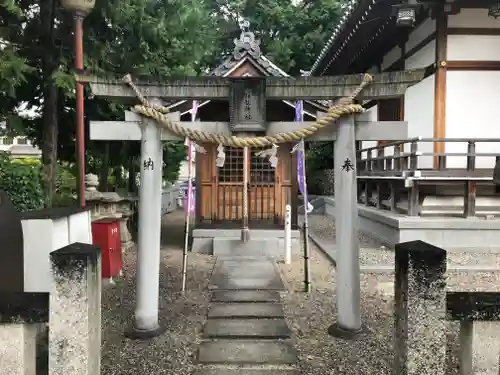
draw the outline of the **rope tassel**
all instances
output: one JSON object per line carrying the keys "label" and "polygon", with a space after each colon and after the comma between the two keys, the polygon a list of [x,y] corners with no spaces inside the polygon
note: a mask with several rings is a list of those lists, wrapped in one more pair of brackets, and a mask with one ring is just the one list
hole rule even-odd
{"label": "rope tassel", "polygon": [[276,168],[277,166],[278,160],[277,156],[278,146],[274,144],[273,143],[272,148],[260,151],[255,153],[255,155],[259,157],[264,158],[268,157],[269,159],[270,164],[272,168]]}
{"label": "rope tassel", "polygon": [[222,168],[224,165],[226,156],[224,150],[224,146],[221,144],[220,143],[217,149],[218,152],[216,160],[216,165],[218,168]]}

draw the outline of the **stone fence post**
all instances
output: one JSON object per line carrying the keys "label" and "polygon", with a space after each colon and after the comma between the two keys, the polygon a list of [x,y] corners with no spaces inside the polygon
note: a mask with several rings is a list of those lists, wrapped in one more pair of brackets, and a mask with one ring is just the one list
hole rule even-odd
{"label": "stone fence post", "polygon": [[445,283],[446,261],[446,251],[421,241],[413,241],[395,245],[395,252],[395,370],[394,374],[417,375],[438,375],[445,374],[446,368],[446,300]]}
{"label": "stone fence post", "polygon": [[36,356],[36,341],[37,335],[40,325],[45,324],[49,321],[49,293],[2,292],[0,295],[0,375],[37,375]]}
{"label": "stone fence post", "polygon": [[49,360],[49,375],[100,375],[101,317],[101,252],[98,246],[80,243],[74,243],[50,253],[52,275],[54,284],[50,296]]}
{"label": "stone fence post", "polygon": [[[452,321],[460,321],[460,326],[458,334],[459,340],[459,356],[458,360],[460,375],[469,375],[477,373],[485,375],[496,375],[500,374],[500,365],[499,361],[500,349],[500,292],[448,292],[446,297],[448,319]],[[474,334],[476,330],[482,330],[481,338]],[[453,368],[449,368],[448,373],[454,373]]]}

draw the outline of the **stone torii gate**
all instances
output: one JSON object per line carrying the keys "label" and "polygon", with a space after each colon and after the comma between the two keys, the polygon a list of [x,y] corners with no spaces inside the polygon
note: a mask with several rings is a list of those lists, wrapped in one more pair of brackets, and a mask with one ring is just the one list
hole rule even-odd
{"label": "stone torii gate", "polygon": [[[343,76],[287,78],[277,77],[225,78],[217,77],[187,77],[179,79],[167,79],[161,83],[148,81],[135,82],[136,87],[152,104],[161,100],[229,100],[231,123],[211,122],[180,122],[178,113],[169,113],[169,119],[184,128],[225,135],[240,129],[252,129],[271,135],[298,130],[313,124],[306,122],[265,122],[265,100],[334,100],[351,95],[363,80],[363,74]],[[163,332],[158,323],[158,307],[160,252],[162,149],[161,142],[167,140],[183,140],[178,135],[161,129],[154,120],[126,111],[126,121],[90,121],[90,138],[94,140],[141,140],[141,182],[139,190],[139,219],[138,256],[135,318],[132,336],[139,338],[153,337]],[[356,156],[355,141],[408,139],[406,122],[399,121],[362,122],[352,115],[339,119],[338,124],[322,129],[306,140],[311,141],[335,141],[334,159],[335,175],[336,217],[341,218],[336,223],[338,253],[336,278],[338,319],[330,333],[342,335],[360,332],[362,328],[360,313],[360,285],[356,170],[343,170],[344,161],[350,160],[355,167]],[[423,79],[425,70],[415,70],[374,74],[372,83],[362,91],[362,100],[395,98],[402,96],[407,88]],[[120,79],[104,79],[86,75],[76,77],[79,82],[89,84],[93,95],[133,104],[138,102],[136,93]],[[248,110],[249,97],[253,115],[251,123],[245,120],[244,109]]]}

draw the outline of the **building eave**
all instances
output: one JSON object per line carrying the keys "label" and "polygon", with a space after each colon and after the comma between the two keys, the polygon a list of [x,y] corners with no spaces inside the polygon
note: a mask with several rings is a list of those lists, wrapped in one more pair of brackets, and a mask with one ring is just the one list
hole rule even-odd
{"label": "building eave", "polygon": [[316,72],[322,62],[338,39],[342,31],[346,28],[347,24],[351,19],[353,14],[356,9],[361,6],[360,2],[361,3],[375,2],[375,0],[350,0],[339,22],[335,27],[332,33],[326,44],[320,53],[310,70],[311,74],[317,73]]}
{"label": "building eave", "polygon": [[387,44],[389,38],[393,40],[398,38],[400,34],[407,34],[404,31],[395,29],[395,19],[391,16],[392,6],[401,3],[403,0],[351,0],[345,12],[335,30],[313,65],[311,69],[311,75],[321,76],[328,70],[334,71],[336,75],[347,73],[347,67],[360,55],[362,51],[370,49],[370,46],[376,44]]}

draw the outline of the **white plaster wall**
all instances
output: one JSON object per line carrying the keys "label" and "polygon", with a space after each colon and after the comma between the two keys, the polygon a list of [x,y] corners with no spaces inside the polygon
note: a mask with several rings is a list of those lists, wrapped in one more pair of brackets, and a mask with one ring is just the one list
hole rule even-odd
{"label": "white plaster wall", "polygon": [[488,61],[496,61],[500,60],[500,35],[448,35],[447,56],[447,60],[453,60]]}
{"label": "white plaster wall", "polygon": [[[404,102],[405,108],[404,112],[405,116],[404,120],[408,122],[408,134],[409,138],[417,137],[432,138],[434,130],[434,88],[435,76],[432,75],[415,85],[408,88],[406,92]],[[432,156],[422,156],[418,158],[418,168],[433,168],[433,160]],[[422,152],[433,152],[433,147],[432,143],[424,143],[420,142],[418,150]],[[408,143],[405,147],[405,152],[410,152],[410,146]]]}
{"label": "white plaster wall", "polygon": [[[433,135],[434,113],[434,75],[417,84],[408,89],[405,95],[405,121],[408,121],[409,130],[409,137],[423,136],[431,139]],[[427,67],[435,62],[435,41],[431,41],[425,46],[405,61],[405,69],[414,69]],[[435,20],[429,19],[425,21],[411,33],[405,46],[406,50],[411,50],[436,30],[436,25]],[[398,45],[383,57],[382,64],[382,69],[386,69],[401,57],[401,49]],[[377,106],[373,106],[358,118],[368,121],[378,121]],[[432,168],[432,157],[424,157],[419,162],[419,168]],[[432,144],[420,144],[419,149],[425,152],[432,152],[433,148]],[[378,143],[375,141],[362,141],[362,148],[374,147]],[[393,147],[387,147],[384,152],[386,156],[393,155]],[[362,158],[367,158],[366,152],[362,154]],[[371,67],[370,71],[376,72],[375,67]],[[371,156],[376,157],[375,152]],[[407,148],[409,152],[409,146]]]}
{"label": "white plaster wall", "polygon": [[50,292],[52,284],[52,276],[50,270],[50,253],[63,247],[75,242],[92,243],[90,215],[90,211],[86,211],[68,217],[64,217],[56,220],[46,219],[22,220],[22,224],[24,240],[23,251],[24,249],[24,280],[26,292]]}
{"label": "white plaster wall", "polygon": [[455,28],[500,28],[500,21],[493,18],[488,17],[488,9],[474,9],[461,9],[460,13],[453,15],[448,15],[448,27]]}
{"label": "white plaster wall", "polygon": [[51,278],[49,253],[53,250],[52,220],[22,220],[22,224],[24,240],[23,246],[24,254],[24,288],[25,292],[49,292]]}
{"label": "white plaster wall", "polygon": [[406,51],[409,51],[415,47],[426,38],[434,32],[436,31],[436,24],[435,20],[428,18],[424,22],[414,29],[414,30],[409,36],[408,40],[405,45]]}
{"label": "white plaster wall", "polygon": [[[378,121],[378,106],[374,106],[368,109],[363,113],[358,116],[358,120],[363,121]],[[373,147],[377,145],[377,141],[361,141],[362,145],[361,146],[362,148],[366,148]],[[363,159],[367,157],[367,152],[363,152],[362,157]]]}
{"label": "white plaster wall", "polygon": [[436,46],[435,40],[433,40],[411,56],[405,60],[405,69],[412,69],[425,68],[435,63],[435,44]]}
{"label": "white plaster wall", "polygon": [[[447,71],[446,129],[446,138],[500,138],[500,130],[498,112],[498,89],[500,85],[500,71]],[[500,144],[483,142],[476,145],[476,152],[500,153]],[[466,158],[460,157],[447,157],[447,165],[451,168],[462,168],[466,166]],[[479,157],[476,161],[476,168],[494,168],[494,157]],[[467,143],[447,143],[445,152],[467,152]],[[479,109],[474,112],[474,108]]]}
{"label": "white plaster wall", "polygon": [[402,52],[400,47],[398,45],[394,48],[385,55],[382,61],[381,65],[383,70],[387,69],[389,67],[399,59],[401,58]]}
{"label": "white plaster wall", "polygon": [[[64,217],[53,221],[53,225],[52,232],[53,239],[52,241],[54,250],[59,249],[68,245],[69,245],[69,231],[68,218]],[[42,235],[44,234],[39,234]]]}
{"label": "white plaster wall", "polygon": [[77,242],[90,244],[92,243],[91,226],[91,220],[90,211],[86,210],[88,211],[81,212],[71,216],[68,218],[69,232],[69,237],[68,244]]}

